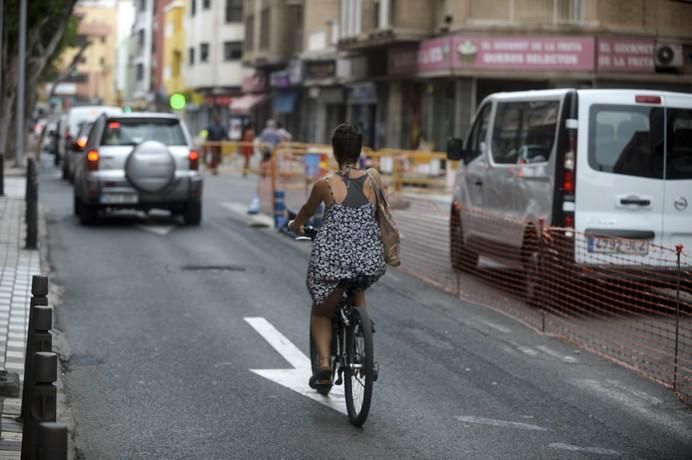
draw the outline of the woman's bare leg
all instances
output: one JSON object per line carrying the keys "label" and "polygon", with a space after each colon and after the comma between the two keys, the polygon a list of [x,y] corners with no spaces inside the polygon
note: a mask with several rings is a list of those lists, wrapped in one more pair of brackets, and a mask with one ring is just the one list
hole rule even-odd
{"label": "woman's bare leg", "polygon": [[319,354],[319,367],[322,368],[330,367],[332,331],[331,320],[334,315],[337,306],[343,294],[343,289],[337,288],[332,292],[322,304],[313,306],[311,318],[311,333]]}
{"label": "woman's bare leg", "polygon": [[353,305],[362,308],[366,308],[367,306],[366,300],[365,291],[362,291],[358,290],[360,291],[355,291],[353,297]]}

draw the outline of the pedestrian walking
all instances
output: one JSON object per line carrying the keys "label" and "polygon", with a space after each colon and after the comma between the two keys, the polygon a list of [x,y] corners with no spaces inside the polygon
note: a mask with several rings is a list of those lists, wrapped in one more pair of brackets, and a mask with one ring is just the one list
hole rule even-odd
{"label": "pedestrian walking", "polygon": [[243,173],[243,177],[246,177],[248,172],[249,168],[250,159],[254,152],[254,148],[253,143],[255,139],[255,134],[252,123],[248,122],[244,127],[242,132],[241,139],[242,144],[240,150],[241,154],[244,158]]}
{"label": "pedestrian walking", "polygon": [[268,119],[265,127],[260,135],[262,158],[261,172],[262,178],[266,176],[272,152],[282,140],[276,125],[276,122],[272,119]]}
{"label": "pedestrian walking", "polygon": [[[217,143],[223,141],[228,140],[228,134],[226,129],[221,122],[218,114],[213,116],[213,122],[207,129],[207,141],[210,142]],[[211,172],[215,175],[218,174],[218,166],[221,161],[221,145],[215,144],[210,146],[208,151],[210,154],[209,164]]]}
{"label": "pedestrian walking", "polygon": [[277,129],[278,133],[281,138],[281,142],[291,142],[293,138],[291,133],[284,128],[281,122],[277,122]]}

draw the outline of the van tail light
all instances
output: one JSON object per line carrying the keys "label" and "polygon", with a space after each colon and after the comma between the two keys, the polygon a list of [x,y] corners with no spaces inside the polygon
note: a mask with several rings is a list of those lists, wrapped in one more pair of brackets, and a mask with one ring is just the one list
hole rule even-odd
{"label": "van tail light", "polygon": [[88,171],[94,171],[98,170],[100,157],[98,150],[92,149],[87,152],[86,157],[86,166]]}
{"label": "van tail light", "polygon": [[661,98],[660,96],[650,95],[638,95],[636,96],[635,97],[635,102],[638,103],[657,104],[661,104]]}
{"label": "van tail light", "polygon": [[196,150],[190,150],[188,157],[189,159],[189,169],[192,170],[197,171],[199,168],[199,160],[200,156],[198,151]]}
{"label": "van tail light", "polygon": [[567,134],[568,138],[568,149],[564,156],[562,175],[562,185],[561,189],[564,194],[574,194],[575,190],[575,176],[577,137],[576,130],[569,130]]}
{"label": "van tail light", "polygon": [[564,216],[564,227],[567,228],[573,229],[574,227],[574,214],[570,213],[566,213]]}

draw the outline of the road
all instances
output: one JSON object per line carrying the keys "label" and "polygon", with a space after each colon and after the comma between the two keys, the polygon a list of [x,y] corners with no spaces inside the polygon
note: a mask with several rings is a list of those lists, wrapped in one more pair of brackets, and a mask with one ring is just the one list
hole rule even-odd
{"label": "road", "polygon": [[[520,324],[484,308],[466,303],[393,269],[369,293],[370,312],[377,325],[375,344],[380,370],[370,417],[362,430],[349,425],[338,400],[322,401],[307,389],[307,376],[292,390],[262,376],[252,370],[291,369],[291,365],[269,341],[281,341],[285,356],[288,340],[306,355],[309,297],[304,284],[309,247],[269,229],[251,228],[241,210],[253,195],[253,181],[232,175],[206,176],[203,223],[199,228],[188,228],[164,216],[149,218],[133,215],[110,217],[94,228],[80,227],[72,212],[72,190],[45,158],[39,195],[47,214],[50,261],[64,293],[55,318],[67,344],[64,381],[75,424],[78,458],[99,459],[390,458],[690,458],[692,454],[692,412],[668,390],[618,366],[550,338],[540,336]],[[265,324],[265,338],[253,325]]]}

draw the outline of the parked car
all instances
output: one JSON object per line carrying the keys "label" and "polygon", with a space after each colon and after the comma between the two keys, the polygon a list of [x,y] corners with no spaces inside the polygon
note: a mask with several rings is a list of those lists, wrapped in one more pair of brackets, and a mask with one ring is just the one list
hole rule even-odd
{"label": "parked car", "polygon": [[[535,294],[541,267],[537,254],[544,227],[551,226],[575,230],[563,232],[572,248],[564,260],[583,275],[586,267],[602,264],[613,254],[617,255],[615,263],[631,268],[666,266],[669,262],[649,253],[651,243],[673,249],[678,243],[692,249],[692,95],[646,90],[565,90],[564,89],[491,94],[480,105],[465,143],[453,138],[448,145],[448,159],[461,160],[456,176],[450,222],[451,263],[457,269],[473,269],[480,255],[520,265],[526,273],[528,295]],[[503,225],[488,225],[487,220],[478,216],[501,220]]]}
{"label": "parked car", "polygon": [[57,121],[48,121],[43,127],[39,137],[39,144],[42,151],[50,154],[57,155]]}
{"label": "parked car", "polygon": [[74,190],[74,211],[83,225],[93,224],[97,220],[98,212],[116,209],[135,209],[139,210],[166,209],[181,215],[186,225],[197,225],[201,222],[203,181],[199,169],[199,152],[192,148],[190,136],[184,122],[173,115],[162,113],[124,113],[117,115],[102,114],[92,126],[81,160],[76,163]]}
{"label": "parked car", "polygon": [[93,122],[97,117],[103,113],[112,114],[118,114],[123,112],[119,107],[105,106],[79,106],[72,108],[61,116],[59,126],[59,152],[60,158],[63,162],[62,173],[62,178],[71,180],[74,174],[74,162],[82,157],[82,152],[74,149],[76,137],[82,124],[86,122]]}

